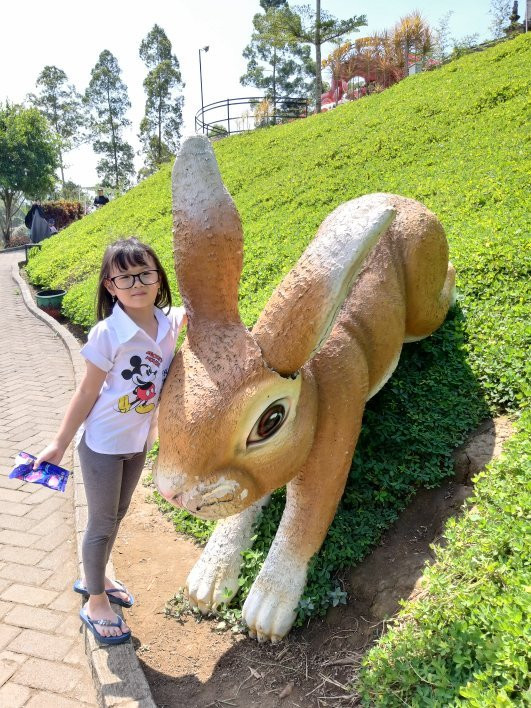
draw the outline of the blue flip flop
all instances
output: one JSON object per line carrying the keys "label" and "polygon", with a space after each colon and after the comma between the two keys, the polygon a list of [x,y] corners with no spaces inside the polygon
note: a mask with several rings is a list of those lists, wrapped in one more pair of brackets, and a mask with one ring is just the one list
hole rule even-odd
{"label": "blue flip flop", "polygon": [[[108,596],[111,603],[117,604],[123,607],[128,608],[132,607],[134,603],[134,597],[127,589],[124,584],[117,580],[115,580],[116,587],[109,589],[105,591]],[[78,578],[73,585],[73,590],[87,598],[90,596],[86,588]],[[127,594],[130,599],[126,601],[114,596],[114,593],[122,593],[122,592]]]}
{"label": "blue flip flop", "polygon": [[116,615],[117,622],[113,622],[110,620],[103,619],[99,620],[92,620],[88,615],[85,607],[82,607],[79,614],[82,621],[93,634],[98,642],[105,644],[119,644],[124,643],[131,638],[131,632],[129,631],[117,636],[103,636],[97,631],[96,626],[119,627],[120,629],[123,625],[123,619]]}

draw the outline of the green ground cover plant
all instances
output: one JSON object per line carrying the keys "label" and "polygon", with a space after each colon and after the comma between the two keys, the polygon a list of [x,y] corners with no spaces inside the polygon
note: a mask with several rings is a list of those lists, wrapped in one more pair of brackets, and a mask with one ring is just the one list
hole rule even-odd
{"label": "green ground cover plant", "polygon": [[531,701],[529,685],[529,639],[531,635],[531,487],[529,474],[531,466],[531,415],[528,410],[519,421],[517,434],[507,444],[503,455],[475,478],[475,494],[468,502],[469,512],[460,518],[449,520],[446,532],[448,547],[436,549],[437,561],[425,573],[423,581],[429,592],[419,601],[408,603],[387,633],[365,658],[365,670],[357,687],[362,693],[366,705],[391,706],[444,706],[467,705],[471,707],[529,705]]}
{"label": "green ground cover plant", "polygon": [[[467,56],[436,71],[411,77],[382,93],[305,120],[216,142],[215,149],[223,178],[243,218],[246,257],[239,296],[243,321],[252,326],[272,291],[309,242],[323,218],[340,203],[369,192],[392,192],[419,199],[437,214],[446,229],[458,278],[459,299],[444,325],[431,338],[404,347],[399,367],[387,385],[368,405],[347,488],[323,548],[312,562],[307,587],[299,609],[299,624],[343,599],[337,573],[359,561],[371,549],[418,488],[435,486],[452,471],[451,453],[486,414],[505,410],[517,416],[529,395],[529,276],[530,272],[528,142],[530,36],[522,36],[481,53]],[[172,265],[170,167],[166,167],[125,195],[44,243],[41,252],[32,256],[27,269],[31,280],[41,286],[69,288],[63,305],[66,316],[86,327],[92,325],[96,277],[105,244],[120,236],[134,234],[154,245],[169,273],[172,286],[178,300]],[[283,508],[283,491],[278,491],[257,527],[253,548],[245,553],[236,608],[242,602],[266,554]],[[476,656],[472,640],[462,647],[463,671],[445,679],[448,693],[463,702],[456,687],[466,686],[476,672],[487,669],[488,653]],[[396,679],[391,660],[377,654],[371,660],[379,674],[373,682],[368,668],[363,688],[370,703],[379,681]],[[158,504],[173,516],[176,527],[204,540],[211,527],[167,506],[159,497]],[[500,502],[500,513],[515,536],[522,534],[523,515]],[[418,643],[428,646],[440,625],[418,629]],[[501,464],[508,479],[512,476],[509,454]],[[495,636],[511,640],[502,622]],[[397,695],[396,706],[418,700]],[[503,588],[510,599],[519,581]],[[391,657],[394,639],[380,649]],[[454,699],[434,700],[431,705],[451,705]],[[511,569],[521,580],[523,569],[516,563]],[[429,705],[420,692],[417,705]],[[419,690],[425,687],[425,679],[417,677]],[[482,602],[498,602],[491,593]]]}

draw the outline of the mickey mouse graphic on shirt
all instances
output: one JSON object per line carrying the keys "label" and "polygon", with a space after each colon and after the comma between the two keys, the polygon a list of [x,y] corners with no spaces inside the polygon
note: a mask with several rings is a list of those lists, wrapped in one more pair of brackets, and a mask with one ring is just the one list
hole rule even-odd
{"label": "mickey mouse graphic on shirt", "polygon": [[136,355],[130,358],[130,363],[131,369],[125,369],[121,372],[121,376],[127,380],[131,380],[135,387],[132,392],[132,400],[129,393],[121,397],[118,401],[118,411],[122,413],[127,413],[134,410],[140,414],[146,414],[153,410],[155,406],[155,402],[151,401],[156,397],[156,391],[154,382],[157,374],[157,369],[151,364],[159,364],[157,355],[153,355],[145,357],[152,363],[143,363],[141,357]]}

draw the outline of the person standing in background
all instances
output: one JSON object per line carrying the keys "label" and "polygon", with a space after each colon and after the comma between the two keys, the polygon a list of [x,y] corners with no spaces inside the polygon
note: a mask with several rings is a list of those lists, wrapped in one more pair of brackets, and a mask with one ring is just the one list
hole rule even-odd
{"label": "person standing in background", "polygon": [[103,190],[102,188],[98,189],[98,195],[94,200],[94,206],[97,208],[101,208],[99,207],[103,206],[109,202],[109,199],[104,195]]}
{"label": "person standing in background", "polygon": [[25,224],[28,229],[30,229],[30,238],[32,243],[38,243],[50,236],[52,232],[44,214],[40,201],[35,201],[25,217]]}

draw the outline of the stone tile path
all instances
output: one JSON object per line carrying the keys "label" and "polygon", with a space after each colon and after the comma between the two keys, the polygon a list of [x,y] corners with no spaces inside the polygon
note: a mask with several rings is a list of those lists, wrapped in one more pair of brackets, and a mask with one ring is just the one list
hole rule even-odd
{"label": "stone tile path", "polygon": [[[73,483],[69,482],[65,495],[37,485],[7,479],[14,456],[20,450],[35,453],[43,448],[57,429],[73,391],[74,380],[70,358],[62,342],[47,325],[35,318],[26,308],[16,285],[11,278],[11,266],[21,258],[21,253],[0,254],[0,333],[2,344],[0,359],[0,380],[3,394],[0,404],[0,706],[38,708],[81,708],[98,705],[86,658],[78,613],[81,601],[70,589],[78,571],[74,522]],[[72,454],[69,450],[63,461],[64,466],[72,468]]]}

